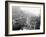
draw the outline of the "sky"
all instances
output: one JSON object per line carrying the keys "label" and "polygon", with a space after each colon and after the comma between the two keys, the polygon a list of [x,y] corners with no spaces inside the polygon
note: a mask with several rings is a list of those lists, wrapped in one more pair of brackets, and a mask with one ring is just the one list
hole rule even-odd
{"label": "sky", "polygon": [[38,16],[39,16],[40,12],[40,8],[30,7],[20,7],[21,10],[25,12],[23,13],[30,14],[28,15],[32,14]]}

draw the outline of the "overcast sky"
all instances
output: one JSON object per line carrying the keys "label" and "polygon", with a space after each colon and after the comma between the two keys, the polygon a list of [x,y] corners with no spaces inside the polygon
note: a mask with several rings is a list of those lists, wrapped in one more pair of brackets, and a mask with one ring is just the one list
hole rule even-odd
{"label": "overcast sky", "polygon": [[39,16],[40,12],[40,8],[36,8],[24,7],[20,7],[21,10],[25,12],[24,13],[28,14],[32,14],[38,16]]}

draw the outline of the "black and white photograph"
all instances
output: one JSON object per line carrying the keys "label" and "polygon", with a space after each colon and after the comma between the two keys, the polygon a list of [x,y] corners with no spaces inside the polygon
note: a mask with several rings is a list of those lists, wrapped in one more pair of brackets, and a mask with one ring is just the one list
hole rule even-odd
{"label": "black and white photograph", "polygon": [[[19,1],[18,2],[16,1],[15,2],[7,2],[5,7],[6,7],[6,13],[9,13],[7,14],[8,15],[8,19],[6,18],[7,21],[6,23],[8,22],[8,25],[6,25],[6,34],[8,35],[9,34],[9,35],[17,35],[18,34],[19,35],[20,34],[21,35],[21,34],[24,34],[25,35],[25,34],[43,34],[45,29],[44,27],[44,3],[36,3],[36,2],[19,2]],[[9,27],[7,28],[7,27]],[[8,4],[8,5],[7,4]],[[8,31],[7,31],[8,30]],[[8,33],[7,33],[8,32]]]}
{"label": "black and white photograph", "polygon": [[40,8],[34,8],[36,7],[32,8],[34,7],[22,6],[24,7],[20,6],[12,6],[12,20],[13,30],[16,30],[14,31],[19,30],[31,30],[40,29],[40,19],[41,21],[40,17],[41,19]]}

